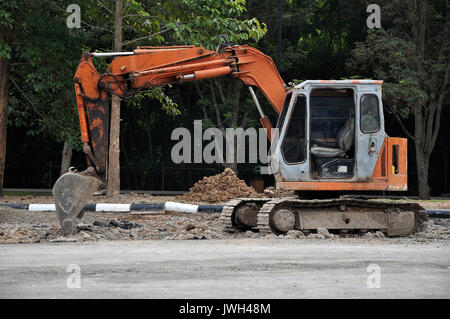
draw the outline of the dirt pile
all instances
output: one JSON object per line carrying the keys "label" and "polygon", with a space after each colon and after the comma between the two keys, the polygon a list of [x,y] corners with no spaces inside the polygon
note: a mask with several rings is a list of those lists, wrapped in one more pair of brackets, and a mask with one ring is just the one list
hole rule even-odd
{"label": "dirt pile", "polygon": [[253,187],[249,187],[243,180],[240,180],[232,169],[226,168],[223,172],[217,175],[206,177],[194,184],[195,185],[188,190],[190,191],[179,198],[186,201],[199,202],[207,202],[211,203],[228,201],[230,199],[242,197],[248,197],[257,196],[258,194]]}

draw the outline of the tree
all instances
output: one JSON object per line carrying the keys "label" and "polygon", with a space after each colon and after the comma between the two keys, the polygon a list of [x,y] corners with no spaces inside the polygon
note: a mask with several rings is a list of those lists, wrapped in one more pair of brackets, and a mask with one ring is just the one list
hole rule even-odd
{"label": "tree", "polygon": [[13,12],[17,7],[16,1],[4,0],[0,0],[0,196],[2,196],[3,190],[3,183],[5,166],[7,129],[8,117],[9,82],[11,51],[11,42],[13,30],[12,31],[13,23]]}
{"label": "tree", "polygon": [[84,40],[84,36],[82,32],[75,30],[69,30],[66,25],[66,10],[59,7],[61,1],[48,1],[41,3],[20,1],[20,10],[17,10],[16,19],[21,22],[15,24],[14,35],[11,41],[11,55],[10,98],[9,102],[10,110],[10,123],[18,127],[24,127],[29,135],[41,135],[51,140],[64,144],[61,163],[63,168],[61,171],[65,173],[70,164],[72,149],[81,149],[76,106],[73,96],[73,71],[78,63]]}
{"label": "tree", "polygon": [[[369,32],[365,41],[357,44],[347,64],[350,70],[368,76],[372,76],[385,81],[383,93],[385,109],[395,117],[407,136],[414,142],[415,148],[419,195],[423,199],[428,198],[430,191],[428,183],[429,162],[439,133],[442,110],[449,93],[450,59],[450,51],[449,34],[450,26],[449,5],[448,1],[429,1],[425,0],[405,1],[397,0],[393,1],[384,1],[381,6],[383,29]],[[413,118],[414,130],[409,129],[403,121]]]}
{"label": "tree", "polygon": [[[130,50],[137,44],[143,44],[158,43],[164,40],[166,45],[181,44],[196,44],[212,49],[218,44],[217,34],[231,34],[231,40],[239,43],[251,39],[258,40],[266,33],[265,25],[261,26],[257,19],[241,20],[237,19],[245,12],[245,1],[241,0],[232,2],[223,0],[219,1],[208,0],[194,1],[165,1],[164,3],[152,1],[145,1],[138,4],[134,1],[126,0],[124,1],[116,1],[114,51],[119,51],[122,46],[127,46]],[[108,188],[107,195],[111,196],[119,192],[120,186],[119,148],[120,142],[120,114],[117,98],[113,96],[113,104],[111,114],[110,145],[108,175]],[[141,101],[143,97],[157,99],[170,114],[177,114],[177,105],[166,96],[161,88],[152,88],[149,93],[140,94],[133,101]],[[117,36],[122,37],[124,33],[124,39],[132,39],[121,41],[120,49],[117,45]],[[97,1],[111,16],[112,10],[105,6],[101,1]],[[151,129],[147,128],[148,137],[151,142]],[[117,31],[118,27],[123,25],[123,32]],[[122,9],[118,16],[117,9],[121,7]],[[166,31],[172,31],[171,35]],[[131,104],[137,104],[131,100]],[[162,34],[167,35],[165,39]]]}
{"label": "tree", "polygon": [[[267,31],[266,25],[261,23],[255,18],[246,19],[246,0],[241,0],[232,2],[224,0],[207,0],[193,1],[184,0],[180,1],[166,1],[163,6],[173,14],[172,21],[168,21],[166,25],[174,30],[171,36],[175,43],[200,45],[209,49],[215,49],[219,41],[218,35],[227,35],[232,43],[241,44],[248,42],[254,45],[264,36]],[[242,91],[242,81],[223,78],[193,83],[200,98],[197,104],[202,112],[205,127],[218,127],[224,135],[227,127],[231,128],[244,127],[251,124],[256,125],[256,121],[252,122],[248,117],[250,112],[256,113],[253,104]],[[223,165],[237,171],[237,150],[234,149],[234,161],[230,163],[223,163]]]}
{"label": "tree", "polygon": [[[108,165],[108,174],[107,197],[111,197],[119,194],[120,188],[120,98],[116,96],[112,96],[110,124],[110,139]],[[123,0],[116,0],[116,4],[114,20],[114,52],[122,52],[122,37],[123,5]]]}

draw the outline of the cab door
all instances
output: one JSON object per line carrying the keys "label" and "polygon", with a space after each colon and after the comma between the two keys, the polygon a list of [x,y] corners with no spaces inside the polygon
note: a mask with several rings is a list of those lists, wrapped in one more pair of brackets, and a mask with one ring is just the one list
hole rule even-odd
{"label": "cab door", "polygon": [[357,181],[366,182],[371,178],[382,148],[386,135],[384,125],[384,120],[381,96],[381,91],[377,89],[377,90],[357,92],[357,114],[355,123],[356,149],[356,177]]}

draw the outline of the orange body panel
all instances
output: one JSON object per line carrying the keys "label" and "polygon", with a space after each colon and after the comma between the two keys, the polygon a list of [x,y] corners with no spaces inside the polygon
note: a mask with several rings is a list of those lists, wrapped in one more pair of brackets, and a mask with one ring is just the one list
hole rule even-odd
{"label": "orange body panel", "polygon": [[[344,181],[338,182],[321,181],[315,182],[276,182],[277,189],[315,191],[378,191],[382,190],[393,191],[407,191],[407,139],[401,138],[386,137],[385,139],[371,179],[367,182],[348,182]],[[396,152],[393,148],[397,148]]]}
{"label": "orange body panel", "polygon": [[276,182],[276,189],[290,190],[325,191],[357,191],[380,190],[387,190],[387,182],[369,182],[365,183],[359,182]]}
{"label": "orange body panel", "polygon": [[232,73],[232,76],[241,79],[245,85],[258,87],[263,93],[278,115],[280,113],[283,105],[286,93],[284,82],[279,74],[271,57],[264,54],[255,48],[248,46],[242,46],[234,50],[238,60],[237,63],[239,72]]}

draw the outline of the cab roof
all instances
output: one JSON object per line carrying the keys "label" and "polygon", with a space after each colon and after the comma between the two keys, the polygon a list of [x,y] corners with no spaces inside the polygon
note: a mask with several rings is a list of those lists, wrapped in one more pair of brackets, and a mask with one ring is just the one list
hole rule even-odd
{"label": "cab roof", "polygon": [[359,84],[376,85],[380,85],[384,82],[381,80],[359,79],[349,79],[345,80],[307,80],[297,85],[295,85],[295,88],[301,89],[308,85],[314,84],[315,85],[323,85],[327,86],[330,84],[344,85],[353,84]]}

